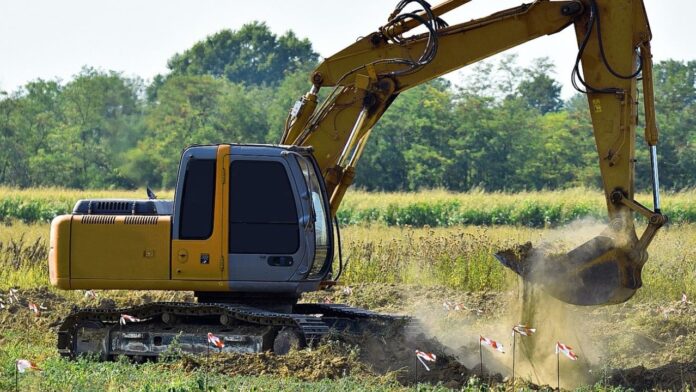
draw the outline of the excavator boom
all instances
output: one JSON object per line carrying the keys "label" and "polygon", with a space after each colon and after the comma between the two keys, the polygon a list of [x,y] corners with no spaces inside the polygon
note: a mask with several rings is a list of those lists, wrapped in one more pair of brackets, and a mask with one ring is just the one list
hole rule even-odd
{"label": "excavator boom", "polygon": [[[471,0],[451,0],[431,8],[424,1],[401,1],[385,25],[325,60],[311,75],[312,88],[295,106],[288,118],[281,144],[312,146],[330,196],[331,212],[335,215],[346,191],[355,178],[355,168],[376,123],[401,92],[447,73],[542,36],[554,34],[573,24],[577,35],[579,49],[573,74],[574,85],[588,97],[609,219],[608,227],[602,234],[564,256],[548,255],[538,250],[500,252],[496,256],[501,262],[528,280],[542,284],[549,293],[568,303],[587,305],[624,302],[641,286],[641,270],[647,259],[647,248],[658,230],[666,221],[660,210],[656,147],[658,134],[655,122],[650,43],[652,35],[642,0],[584,0],[558,1],[540,0],[498,12],[487,17],[449,26],[441,18],[446,12],[466,4]],[[635,133],[638,113],[637,81],[642,74],[646,127],[645,134],[650,153],[653,171],[654,206],[652,211],[634,200]],[[633,213],[644,215],[650,223],[640,239],[635,233]],[[319,106],[317,95],[320,88],[333,88],[328,97]],[[403,13],[407,3],[419,3],[424,10],[414,13]],[[426,33],[409,36],[403,34],[416,27],[425,27]]]}

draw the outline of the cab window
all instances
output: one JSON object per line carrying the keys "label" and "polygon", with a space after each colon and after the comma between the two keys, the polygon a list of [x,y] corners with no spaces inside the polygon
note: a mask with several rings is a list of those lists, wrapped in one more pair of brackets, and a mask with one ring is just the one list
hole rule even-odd
{"label": "cab window", "polygon": [[197,159],[193,158],[188,161],[184,180],[183,193],[181,205],[181,215],[179,229],[179,235],[181,239],[206,239],[211,236],[213,229],[213,219],[215,195],[215,180],[216,160],[206,159]]}
{"label": "cab window", "polygon": [[230,165],[229,192],[230,196],[229,217],[229,253],[264,254],[294,254],[299,249],[299,223],[295,197],[284,165],[277,161],[233,160]]}

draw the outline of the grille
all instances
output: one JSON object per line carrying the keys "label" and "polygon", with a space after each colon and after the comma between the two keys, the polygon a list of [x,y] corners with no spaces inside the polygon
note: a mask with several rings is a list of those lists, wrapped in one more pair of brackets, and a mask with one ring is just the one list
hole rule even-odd
{"label": "grille", "polygon": [[126,201],[96,201],[91,203],[90,204],[90,210],[94,212],[109,213],[118,213],[125,212],[130,213],[132,207],[132,202]]}
{"label": "grille", "polygon": [[135,225],[156,225],[158,221],[158,216],[127,216],[124,220],[124,224]]}
{"label": "grille", "polygon": [[110,225],[115,223],[115,217],[113,216],[88,215],[87,215],[86,216],[82,216],[81,223],[86,224],[95,224]]}

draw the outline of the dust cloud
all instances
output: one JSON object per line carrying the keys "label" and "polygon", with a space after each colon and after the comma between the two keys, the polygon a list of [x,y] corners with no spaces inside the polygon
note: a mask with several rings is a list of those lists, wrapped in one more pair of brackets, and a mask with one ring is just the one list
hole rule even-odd
{"label": "dust cloud", "polygon": [[[478,374],[480,367],[479,336],[490,338],[504,345],[505,353],[501,353],[483,345],[483,358],[484,374],[498,373],[506,377],[511,377],[513,372],[513,343],[512,326],[519,324],[525,324],[536,329],[536,333],[529,337],[517,335],[515,339],[515,378],[530,381],[536,384],[557,386],[557,358],[554,345],[558,342],[571,346],[579,357],[577,362],[560,355],[560,382],[562,388],[573,388],[593,382],[598,378],[591,370],[593,364],[597,365],[606,353],[604,344],[593,340],[591,333],[602,324],[591,307],[574,306],[562,302],[545,293],[537,285],[523,282],[520,277],[516,284],[504,297],[499,298],[494,307],[485,313],[466,304],[458,305],[460,311],[453,312],[448,304],[419,303],[413,315],[422,323],[426,331],[448,348],[466,367]],[[584,219],[545,234],[538,246],[547,251],[564,252],[577,246],[600,234],[607,227],[598,221]],[[537,276],[535,282],[550,278]]]}

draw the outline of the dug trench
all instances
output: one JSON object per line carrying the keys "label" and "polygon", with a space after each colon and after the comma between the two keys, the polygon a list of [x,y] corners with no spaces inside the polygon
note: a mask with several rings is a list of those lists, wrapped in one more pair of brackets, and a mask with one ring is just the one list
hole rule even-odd
{"label": "dug trench", "polygon": [[[345,303],[386,313],[408,314],[416,318],[422,327],[422,332],[409,335],[333,337],[317,347],[279,356],[270,353],[212,355],[209,365],[216,371],[230,375],[264,375],[291,376],[304,380],[336,379],[347,376],[392,379],[406,385],[417,383],[439,384],[452,388],[461,387],[480,374],[479,335],[497,339],[505,345],[505,354],[483,348],[484,381],[487,385],[508,384],[511,371],[511,326],[520,322],[533,323],[539,332],[531,339],[517,337],[516,374],[519,382],[533,389],[543,385],[555,385],[553,342],[560,340],[574,347],[580,358],[576,363],[566,360],[561,363],[561,385],[566,389],[588,384],[629,387],[638,390],[673,390],[696,384],[696,329],[696,306],[687,299],[658,303],[642,300],[609,307],[589,308],[569,306],[538,297],[538,293],[520,289],[501,293],[468,293],[435,287],[365,284],[314,293],[302,299],[306,302]],[[154,301],[192,301],[191,294],[161,292],[135,293],[97,291],[95,297],[86,297],[81,293],[61,294],[46,289],[0,292],[3,307],[0,311],[0,342],[6,341],[10,329],[26,331],[41,345],[55,347],[55,330],[61,318],[74,307],[99,306],[106,308],[129,306]],[[170,366],[186,371],[201,367],[205,358],[183,355],[170,361]],[[436,354],[437,358],[428,371],[416,360],[416,349]],[[525,294],[536,298],[533,307],[521,305],[520,300]],[[30,301],[40,306],[39,316],[27,308]]]}

